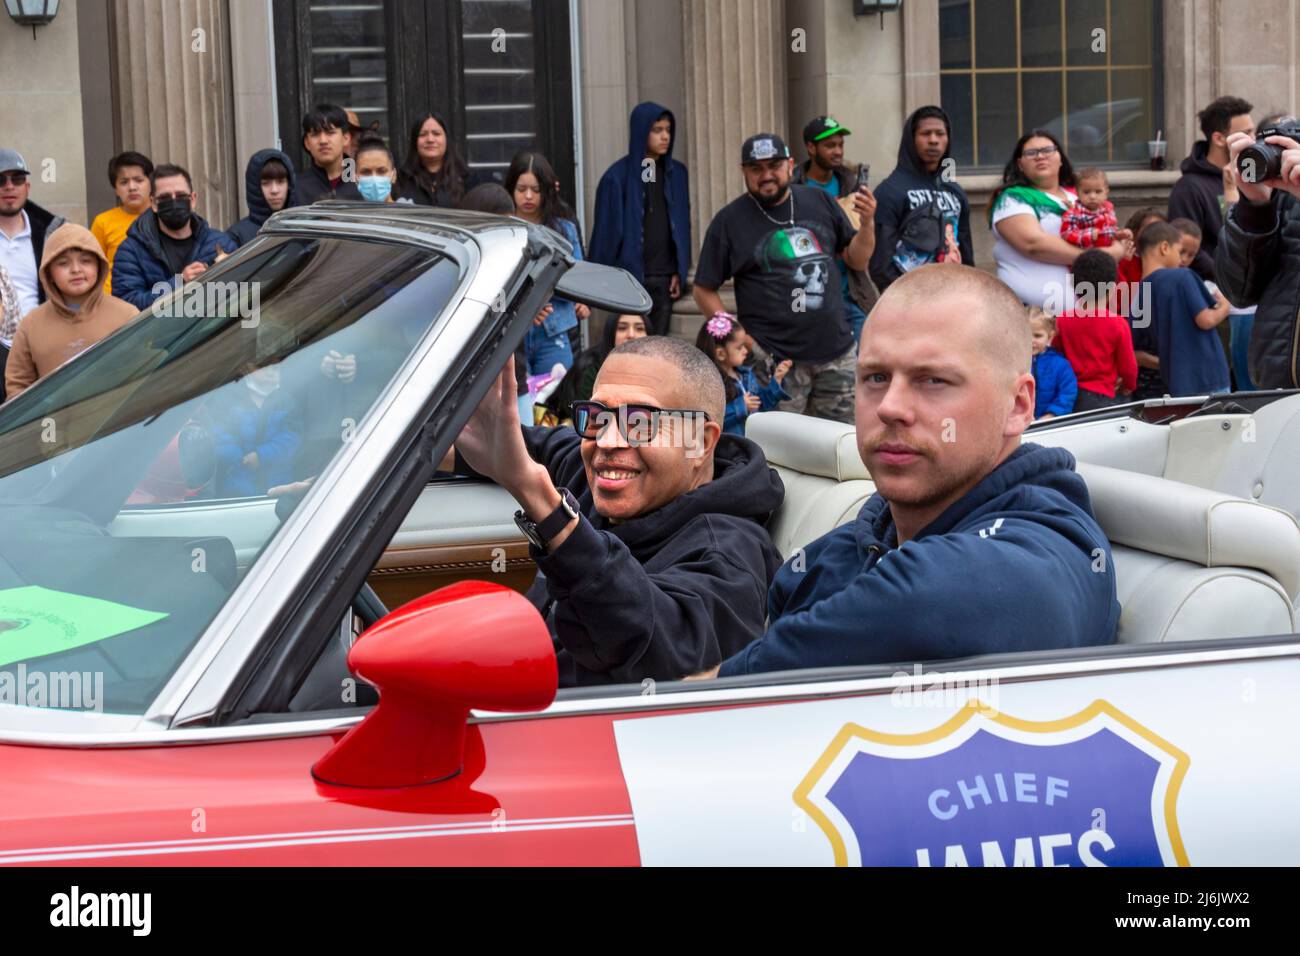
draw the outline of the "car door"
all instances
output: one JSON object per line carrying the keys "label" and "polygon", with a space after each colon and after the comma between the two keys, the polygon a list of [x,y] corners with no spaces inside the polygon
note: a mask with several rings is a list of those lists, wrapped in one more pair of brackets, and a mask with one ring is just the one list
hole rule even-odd
{"label": "car door", "polygon": [[768,688],[754,695],[755,706],[719,683],[712,693],[734,705],[685,713],[657,711],[615,718],[613,730],[634,816],[642,862],[651,865],[724,865],[1097,866],[1277,865],[1293,861],[1300,850],[1300,826],[1286,806],[1299,780],[1300,641],[1287,639],[1170,646],[1150,651],[1117,647],[1074,659],[1057,652],[1000,665],[995,657],[948,671],[901,671],[877,678]]}

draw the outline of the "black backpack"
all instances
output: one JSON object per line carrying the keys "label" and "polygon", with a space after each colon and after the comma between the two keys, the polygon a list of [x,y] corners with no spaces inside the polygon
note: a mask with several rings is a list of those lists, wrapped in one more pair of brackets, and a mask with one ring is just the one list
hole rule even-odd
{"label": "black backpack", "polygon": [[931,191],[929,201],[909,210],[902,221],[899,231],[899,239],[915,250],[930,255],[937,254],[944,245],[945,225],[945,218],[934,191]]}

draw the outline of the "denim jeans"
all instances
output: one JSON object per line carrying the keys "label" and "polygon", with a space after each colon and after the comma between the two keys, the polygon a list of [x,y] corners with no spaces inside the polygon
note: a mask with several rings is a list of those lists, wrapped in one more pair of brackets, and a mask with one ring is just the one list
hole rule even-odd
{"label": "denim jeans", "polygon": [[564,332],[554,335],[547,335],[543,327],[534,325],[527,334],[525,342],[529,375],[547,374],[557,362],[563,365],[566,370],[572,366],[574,358],[568,335]]}
{"label": "denim jeans", "polygon": [[1250,377],[1248,359],[1248,350],[1253,328],[1254,312],[1247,314],[1233,314],[1229,316],[1230,328],[1230,350],[1232,369],[1238,391],[1253,390],[1257,389]]}

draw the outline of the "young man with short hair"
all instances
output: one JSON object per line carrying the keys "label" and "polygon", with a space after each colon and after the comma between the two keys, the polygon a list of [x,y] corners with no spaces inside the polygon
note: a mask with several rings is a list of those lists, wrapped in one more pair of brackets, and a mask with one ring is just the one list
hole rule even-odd
{"label": "young man with short hair", "polygon": [[332,104],[319,104],[304,116],[302,123],[304,149],[310,154],[310,160],[301,171],[297,180],[298,204],[310,204],[320,199],[362,199],[356,181],[354,161],[348,158],[347,151],[351,143],[351,125],[345,110]]}
{"label": "young man with short hair", "polygon": [[1140,362],[1156,358],[1166,392],[1173,397],[1223,393],[1231,389],[1229,369],[1216,329],[1229,315],[1229,303],[1221,298],[1217,304],[1200,278],[1191,269],[1179,267],[1181,235],[1172,224],[1156,222],[1148,226],[1139,238],[1137,250],[1142,263],[1142,280],[1139,287],[1139,302],[1134,304],[1134,316],[1144,319],[1145,328],[1134,322],[1134,344]]}
{"label": "young man with short hair", "polygon": [[[809,158],[795,170],[790,182],[822,189],[849,212],[853,194],[857,188],[856,174],[846,166],[844,158],[844,141],[852,133],[831,116],[824,115],[815,118],[806,125],[803,134],[805,147]],[[841,258],[837,263],[841,279],[841,292],[846,316],[855,341],[859,338],[866,315],[865,310],[875,303],[875,293],[865,271],[851,272]]]}
{"label": "young man with short hair", "polygon": [[105,292],[111,295],[111,268],[118,247],[124,241],[130,227],[141,214],[149,208],[150,192],[149,178],[155,168],[149,158],[136,151],[125,151],[113,157],[109,162],[108,176],[118,201],[114,207],[97,215],[91,224],[91,232],[99,243],[108,261],[108,268],[104,286]]}
{"label": "young man with short hair", "polygon": [[226,234],[214,229],[194,211],[196,200],[190,175],[184,168],[169,163],[156,166],[151,176],[151,209],[142,214],[129,229],[126,238],[118,248],[113,271],[114,294],[141,310],[148,309],[159,297],[202,274],[224,249],[220,241]]}
{"label": "young man with short hair", "polygon": [[1228,138],[1237,132],[1253,136],[1255,126],[1251,118],[1252,104],[1238,97],[1224,96],[1215,100],[1197,115],[1205,138],[1195,143],[1190,154],[1181,164],[1182,177],[1174,184],[1169,196],[1168,213],[1170,219],[1186,218],[1196,223],[1202,230],[1201,248],[1190,267],[1203,279],[1214,280],[1214,258],[1219,234],[1224,222],[1224,168],[1229,162]]}
{"label": "young man with short hair", "polygon": [[1067,450],[1021,441],[1033,417],[1036,390],[1030,367],[1031,339],[1027,309],[1004,283],[982,271],[926,264],[901,277],[882,295],[864,330],[857,367],[856,436],[860,455],[877,487],[854,521],[820,537],[777,572],[768,595],[768,626],[764,636],[701,677],[729,676],[803,668],[885,664],[1114,643],[1120,612],[1109,542],[1092,512],[1088,489]]}
{"label": "young man with short hair", "polygon": [[842,207],[821,189],[791,183],[792,161],[784,141],[774,133],[752,135],[742,146],[741,163],[747,191],[717,213],[706,232],[694,281],[694,299],[706,319],[725,312],[717,289],[733,276],[740,322],[775,365],[789,358],[795,364],[781,384],[792,397],[781,409],[846,422],[853,421],[853,371],[856,346],[845,315],[840,283],[833,278],[834,261],[842,255],[850,269],[864,270],[873,250],[875,198],[865,186],[852,199],[862,224],[856,233]]}

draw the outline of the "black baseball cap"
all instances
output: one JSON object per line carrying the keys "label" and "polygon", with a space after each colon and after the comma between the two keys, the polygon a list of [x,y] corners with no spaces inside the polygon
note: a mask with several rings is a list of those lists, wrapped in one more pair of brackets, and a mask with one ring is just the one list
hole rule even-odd
{"label": "black baseball cap", "polygon": [[834,118],[825,114],[815,118],[804,127],[804,142],[817,142],[838,134],[851,135],[851,131],[844,127]]}
{"label": "black baseball cap", "polygon": [[790,151],[780,136],[770,133],[760,133],[748,138],[742,146],[741,165],[778,158],[790,158]]}

